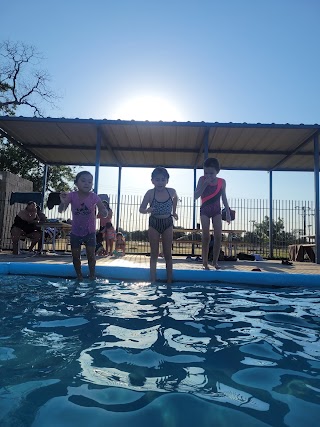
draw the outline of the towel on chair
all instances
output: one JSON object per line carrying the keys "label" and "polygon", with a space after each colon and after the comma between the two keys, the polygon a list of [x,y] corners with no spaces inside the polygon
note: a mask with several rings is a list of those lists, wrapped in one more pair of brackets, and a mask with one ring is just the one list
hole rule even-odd
{"label": "towel on chair", "polygon": [[51,192],[49,195],[47,203],[47,206],[49,210],[54,209],[52,208],[56,205],[60,205],[61,202],[60,197],[60,193],[58,192]]}
{"label": "towel on chair", "polygon": [[42,193],[38,192],[12,192],[11,194],[10,201],[10,205],[12,205],[16,203],[23,203],[27,204],[30,201],[34,201],[37,205],[41,205],[42,203]]}

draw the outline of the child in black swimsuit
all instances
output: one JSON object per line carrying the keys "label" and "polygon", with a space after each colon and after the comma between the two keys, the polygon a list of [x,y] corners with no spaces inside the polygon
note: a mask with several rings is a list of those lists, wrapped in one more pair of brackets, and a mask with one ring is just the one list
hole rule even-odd
{"label": "child in black swimsuit", "polygon": [[159,249],[160,235],[162,238],[163,254],[166,262],[167,278],[167,283],[172,283],[172,251],[173,229],[173,218],[177,220],[178,216],[176,212],[178,197],[176,191],[172,188],[166,188],[169,179],[169,175],[166,169],[162,167],[157,167],[152,173],[151,178],[154,188],[147,191],[141,204],[139,211],[145,214],[150,213],[149,222],[149,229],[148,231],[151,251],[150,256],[150,272],[151,282],[156,282],[156,266],[159,253]]}

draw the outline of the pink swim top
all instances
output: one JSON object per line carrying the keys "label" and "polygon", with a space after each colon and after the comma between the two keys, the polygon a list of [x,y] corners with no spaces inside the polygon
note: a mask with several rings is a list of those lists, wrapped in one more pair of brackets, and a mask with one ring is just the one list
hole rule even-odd
{"label": "pink swim top", "polygon": [[[208,216],[208,218],[212,218],[221,213],[220,198],[222,193],[223,185],[223,179],[217,178],[216,184],[212,185],[208,185],[202,193],[201,198],[202,204],[200,210],[200,215]],[[204,179],[204,176],[199,179]]]}
{"label": "pink swim top", "polygon": [[[206,187],[201,196],[202,205],[204,205],[207,201],[214,202],[219,201],[220,204],[220,198],[222,190],[223,184],[223,179],[219,178],[217,178],[217,183],[213,185],[211,184]],[[204,180],[204,176],[199,179]]]}
{"label": "pink swim top", "polygon": [[67,194],[66,203],[71,203],[72,217],[72,227],[71,231],[74,235],[82,237],[96,232],[96,204],[101,201],[97,194],[90,192],[86,198],[81,200],[80,201],[79,196],[77,190],[76,192],[71,192]]}

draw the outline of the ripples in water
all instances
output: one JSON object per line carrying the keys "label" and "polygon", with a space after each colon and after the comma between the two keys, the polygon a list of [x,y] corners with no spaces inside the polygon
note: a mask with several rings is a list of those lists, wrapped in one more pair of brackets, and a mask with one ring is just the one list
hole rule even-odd
{"label": "ripples in water", "polygon": [[320,396],[319,289],[251,289],[247,287],[175,284],[168,290],[164,284],[158,287],[145,283],[110,283],[105,280],[97,280],[94,284],[69,280],[10,276],[1,278],[0,295],[0,369],[1,373],[0,396],[0,423],[1,427],[110,426],[195,426],[313,426],[320,417]]}

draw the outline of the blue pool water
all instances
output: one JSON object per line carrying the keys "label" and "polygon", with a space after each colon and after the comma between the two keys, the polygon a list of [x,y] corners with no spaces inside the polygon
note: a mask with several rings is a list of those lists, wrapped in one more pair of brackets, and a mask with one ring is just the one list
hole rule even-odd
{"label": "blue pool water", "polygon": [[110,283],[106,280],[99,280],[94,284],[69,280],[14,276],[2,276],[0,280],[0,427],[89,427],[111,426],[194,427],[219,426],[254,427],[271,426],[314,427],[320,419],[320,307],[319,290],[296,288],[269,289],[234,286],[211,286],[207,284],[174,284],[169,291],[164,284],[158,287],[145,283]]}

